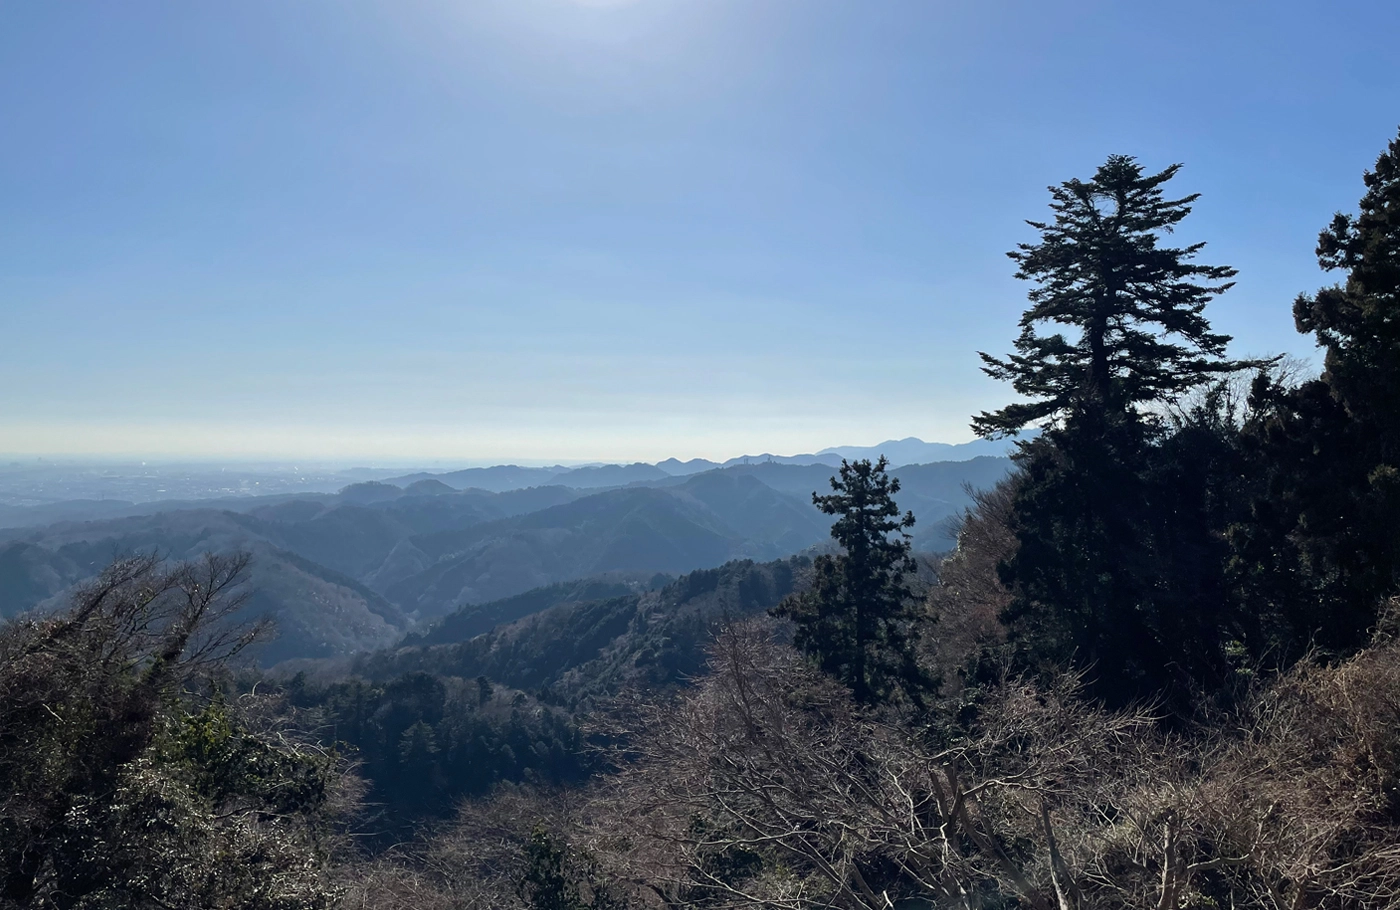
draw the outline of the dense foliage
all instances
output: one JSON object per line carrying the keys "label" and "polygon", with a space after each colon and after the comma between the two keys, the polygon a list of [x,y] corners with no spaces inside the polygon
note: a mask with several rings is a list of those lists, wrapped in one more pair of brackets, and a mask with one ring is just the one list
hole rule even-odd
{"label": "dense foliage", "polygon": [[[666,688],[704,671],[704,648],[716,624],[726,617],[754,615],[779,604],[810,572],[811,560],[802,556],[767,563],[739,560],[715,568],[692,572],[658,588],[620,597],[561,603],[465,640],[402,647],[367,655],[351,664],[356,675],[383,681],[418,671],[470,680],[483,675],[497,683],[534,693],[548,702],[581,709],[624,688]],[[455,625],[452,615],[443,621],[443,629]]]}
{"label": "dense foliage", "polygon": [[0,631],[0,906],[20,908],[229,907],[285,910],[332,906],[339,890],[324,873],[330,859],[336,799],[345,794],[335,756],[257,722],[247,708],[191,696],[222,663],[254,639],[258,629],[229,624],[245,562],[211,557],[200,563],[164,567],[152,556],[119,561],[76,595],[68,612],[46,620],[9,622]]}
{"label": "dense foliage", "polygon": [[579,731],[568,711],[541,703],[522,692],[495,685],[484,676],[466,679],[417,671],[378,684],[358,678],[338,680],[323,686],[309,683],[300,675],[287,684],[287,701],[304,712],[302,723],[319,731],[325,742],[346,747],[371,785],[367,798],[384,809],[384,823],[396,829],[417,818],[448,814],[463,797],[482,796],[501,781],[578,782],[587,769]]}
{"label": "dense foliage", "polygon": [[[1268,384],[1273,362],[1226,360],[1227,336],[1212,332],[1204,311],[1209,300],[1229,289],[1233,269],[1194,263],[1204,243],[1169,248],[1160,242],[1186,218],[1196,195],[1167,201],[1163,186],[1179,172],[1177,165],[1149,176],[1130,158],[1113,156],[1087,181],[1072,180],[1052,190],[1054,223],[1032,222],[1043,238],[1014,252],[1019,277],[1035,282],[1015,355],[1003,360],[984,355],[988,372],[1032,399],[977,418],[973,427],[984,436],[1015,433],[1034,420],[1042,423],[1039,436],[1021,445],[1012,516],[1017,545],[1001,559],[1000,572],[1011,596],[1002,613],[1021,667],[1043,673],[1071,665],[1086,671],[1092,692],[1119,706],[1135,699],[1163,698],[1175,713],[1188,713],[1205,698],[1230,689],[1242,663],[1276,658],[1271,631],[1262,630],[1241,599],[1237,581],[1245,566],[1227,542],[1227,531],[1246,520],[1256,488],[1240,428],[1254,418],[1229,376],[1254,368]],[[1037,336],[1035,327],[1047,321],[1071,327],[1078,335]]]}
{"label": "dense foliage", "polygon": [[1293,387],[1261,380],[1254,388],[1257,416],[1245,430],[1253,457],[1252,468],[1266,479],[1256,493],[1249,522],[1233,530],[1252,612],[1270,617],[1276,647],[1295,654],[1310,643],[1343,653],[1360,645],[1375,618],[1376,604],[1400,584],[1400,532],[1394,517],[1400,509],[1400,273],[1400,141],[1396,139],[1365,177],[1366,190],[1355,216],[1338,214],[1319,238],[1317,256],[1324,270],[1344,272],[1345,282],[1296,299],[1294,313],[1298,331],[1313,334],[1326,355],[1323,375]]}
{"label": "dense foliage", "polygon": [[[550,786],[578,784],[595,768],[577,718],[590,704],[628,689],[662,690],[704,672],[704,650],[716,624],[726,618],[753,616],[779,603],[809,566],[802,558],[761,565],[745,560],[687,575],[655,590],[591,600],[571,599],[577,593],[611,594],[617,583],[603,580],[547,588],[496,604],[466,607],[413,641],[431,641],[365,657],[347,674],[321,667],[272,680],[304,729],[316,730],[323,744],[343,748],[370,785],[366,801],[378,810],[375,826],[398,838],[422,820],[449,816],[463,798],[481,797],[504,782]],[[478,616],[515,610],[523,602],[549,604],[548,608],[459,642],[451,639]],[[269,680],[253,676],[245,684],[267,687]]]}

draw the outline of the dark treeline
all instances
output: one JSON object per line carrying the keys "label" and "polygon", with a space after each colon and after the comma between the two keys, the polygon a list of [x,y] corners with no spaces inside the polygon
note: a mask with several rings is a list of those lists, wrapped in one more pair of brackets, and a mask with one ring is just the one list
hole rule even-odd
{"label": "dark treeline", "polygon": [[568,712],[544,704],[522,692],[494,685],[484,676],[470,680],[418,671],[378,684],[354,677],[319,686],[308,685],[302,676],[292,679],[285,689],[286,705],[297,712],[300,726],[317,731],[321,742],[339,747],[357,762],[357,770],[371,786],[366,799],[380,810],[381,824],[402,835],[403,824],[448,812],[464,797],[481,796],[501,781],[576,783],[586,775],[587,764],[578,727]]}
{"label": "dark treeline", "polygon": [[[1014,354],[1003,360],[983,354],[987,371],[1030,399],[978,417],[973,425],[985,437],[1015,433],[1034,421],[1046,421],[1044,433],[1021,449],[1011,487],[1011,524],[1017,543],[999,569],[1011,598],[1003,617],[1022,664],[1081,667],[1095,694],[1113,704],[1160,696],[1179,712],[1227,691],[1241,672],[1285,669],[1311,649],[1331,658],[1351,654],[1369,639],[1385,598],[1398,582],[1395,467],[1400,451],[1400,336],[1394,322],[1400,297],[1400,146],[1394,143],[1368,176],[1358,216],[1339,215],[1319,239],[1318,256],[1324,268],[1341,272],[1343,283],[1297,299],[1293,310],[1299,332],[1313,333],[1327,356],[1323,375],[1297,384],[1276,361],[1229,361],[1222,355],[1228,338],[1211,332],[1202,310],[1210,299],[1229,288],[1233,269],[1196,263],[1202,244],[1164,247],[1162,234],[1182,221],[1196,197],[1165,198],[1176,167],[1150,176],[1129,158],[1111,158],[1089,182],[1072,181],[1053,189],[1055,221],[1035,224],[1043,239],[1014,251],[1019,277],[1035,282]],[[1072,326],[1078,337],[1042,333],[1045,326]]]}
{"label": "dark treeline", "polygon": [[[1323,372],[1312,378],[1276,358],[1231,360],[1206,311],[1236,275],[1187,238],[1194,195],[1175,192],[1178,165],[1153,174],[1129,157],[1113,156],[1089,178],[1051,187],[1051,216],[1011,256],[1030,300],[1010,355],[982,354],[987,373],[1009,383],[1016,401],[973,420],[980,436],[1022,438],[1010,477],[977,495],[931,587],[920,578],[897,480],[883,460],[847,462],[813,503],[833,518],[833,547],[814,558],[742,563],[582,599],[551,589],[448,620],[400,647],[263,678],[229,672],[227,660],[255,636],[229,625],[239,565],[165,568],[150,560],[115,565],[59,618],[8,623],[0,634],[0,903],[16,907],[100,907],[659,908],[1034,908],[1392,908],[1400,906],[1400,356],[1400,138],[1367,175],[1358,213],[1337,216],[1319,238],[1318,259],[1339,283],[1295,300],[1294,320],[1326,352]],[[485,632],[472,623],[499,613],[503,623]]]}

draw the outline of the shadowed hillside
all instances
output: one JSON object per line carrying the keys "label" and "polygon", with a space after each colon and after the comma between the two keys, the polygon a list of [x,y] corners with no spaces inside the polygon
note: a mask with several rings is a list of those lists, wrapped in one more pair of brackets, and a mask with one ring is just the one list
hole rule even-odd
{"label": "shadowed hillside", "polygon": [[258,646],[258,657],[269,662],[293,656],[331,656],[384,646],[400,637],[409,624],[397,607],[356,580],[289,551],[247,528],[241,517],[231,513],[188,511],[106,522],[60,525],[0,546],[0,607],[9,617],[34,608],[46,609],[63,601],[74,586],[96,575],[118,555],[150,551],[174,559],[188,559],[208,551],[223,552],[245,549],[252,555],[250,611],[275,618],[279,635],[275,641]]}
{"label": "shadowed hillside", "polygon": [[[484,676],[496,682],[531,691],[553,688],[557,697],[573,704],[632,685],[649,687],[670,685],[703,671],[706,647],[716,622],[759,614],[777,605],[782,598],[805,583],[811,560],[798,557],[761,564],[745,559],[688,574],[656,590],[583,601],[565,601],[476,635],[470,607],[447,618],[422,640],[429,643],[382,650],[354,660],[352,672],[375,681],[418,671],[466,679]],[[454,629],[472,637],[447,642]]]}
{"label": "shadowed hillside", "polygon": [[658,587],[673,579],[660,573],[645,578],[645,573],[609,573],[601,576],[553,584],[490,603],[465,605],[424,629],[407,635],[402,643],[408,646],[423,646],[464,641],[502,625],[562,604],[624,597]]}

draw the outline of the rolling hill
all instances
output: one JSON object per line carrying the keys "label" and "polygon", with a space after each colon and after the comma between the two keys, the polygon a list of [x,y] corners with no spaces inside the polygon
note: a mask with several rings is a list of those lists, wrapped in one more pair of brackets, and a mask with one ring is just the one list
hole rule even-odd
{"label": "rolling hill", "polygon": [[207,551],[225,552],[242,548],[252,553],[250,615],[272,615],[280,633],[275,641],[259,646],[258,658],[268,663],[294,656],[331,656],[385,646],[399,639],[410,624],[400,609],[356,580],[291,552],[248,530],[234,513],[193,510],[126,519],[57,525],[21,539],[0,544],[0,615],[7,616],[60,605],[73,586],[95,575],[118,554],[155,551],[174,559],[192,559]]}

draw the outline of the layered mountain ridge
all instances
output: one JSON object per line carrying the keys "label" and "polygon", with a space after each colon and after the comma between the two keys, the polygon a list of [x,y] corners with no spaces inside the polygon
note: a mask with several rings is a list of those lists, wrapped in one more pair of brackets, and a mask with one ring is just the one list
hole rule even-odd
{"label": "layered mountain ridge", "polygon": [[[654,465],[638,479],[632,466],[607,466],[577,475],[586,483],[603,476],[619,483],[605,487],[541,485],[495,492],[477,487],[456,490],[452,473],[406,479],[402,484],[376,480],[353,484],[338,492],[164,504],[155,512],[0,531],[0,616],[53,607],[120,553],[155,551],[174,560],[241,548],[253,552],[251,607],[276,618],[282,635],[258,654],[265,664],[298,657],[328,657],[384,648],[464,607],[499,602],[539,588],[608,576],[631,591],[653,578],[672,577],[738,560],[772,561],[827,543],[830,520],[812,505],[812,492],[827,490],[833,467],[763,460],[689,473],[669,473]],[[898,503],[916,514],[915,548],[928,551],[946,550],[952,543],[947,521],[968,502],[966,489],[990,486],[1009,470],[1008,458],[980,457],[965,461],[902,466],[891,472],[902,481]]]}

